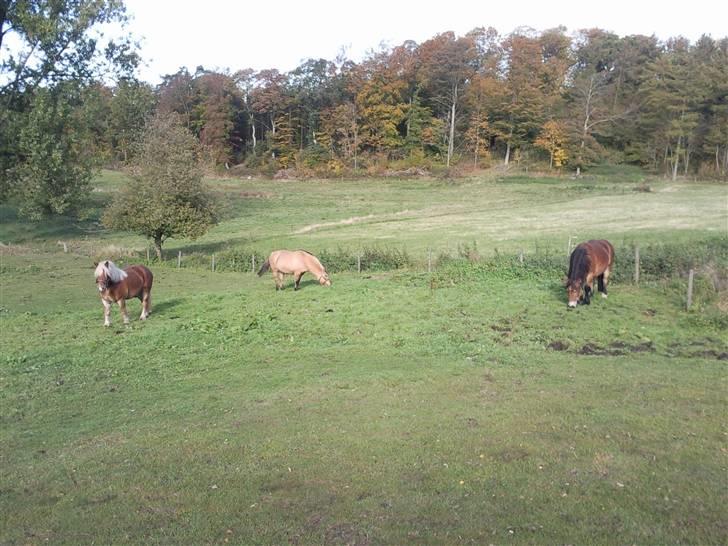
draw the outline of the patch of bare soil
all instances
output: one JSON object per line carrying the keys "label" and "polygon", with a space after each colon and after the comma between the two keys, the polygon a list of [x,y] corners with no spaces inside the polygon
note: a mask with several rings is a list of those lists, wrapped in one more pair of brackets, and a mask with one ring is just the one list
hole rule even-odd
{"label": "patch of bare soil", "polygon": [[622,356],[630,353],[649,352],[654,351],[654,347],[651,341],[631,345],[621,341],[614,341],[607,346],[603,346],[592,343],[587,343],[575,352],[582,355],[609,356]]}
{"label": "patch of bare soil", "polygon": [[569,347],[569,343],[565,341],[561,341],[557,340],[550,343],[548,346],[549,349],[557,351],[564,351],[568,349]]}
{"label": "patch of bare soil", "polygon": [[391,217],[395,217],[410,213],[410,210],[406,209],[395,213],[379,215],[371,214],[364,216],[357,216],[331,222],[327,222],[316,224],[312,224],[304,227],[294,232],[294,234],[303,234],[322,228],[339,226],[350,225],[377,218],[385,219]]}
{"label": "patch of bare soil", "polygon": [[245,198],[250,198],[269,199],[275,196],[270,192],[256,192],[244,191],[239,193],[239,196]]}

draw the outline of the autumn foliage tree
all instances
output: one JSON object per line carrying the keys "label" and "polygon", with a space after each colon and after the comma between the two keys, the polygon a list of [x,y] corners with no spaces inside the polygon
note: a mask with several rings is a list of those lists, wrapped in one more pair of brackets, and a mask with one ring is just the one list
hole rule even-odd
{"label": "autumn foliage tree", "polygon": [[568,158],[568,154],[567,150],[568,142],[567,130],[563,123],[555,120],[549,120],[544,125],[539,135],[534,142],[535,146],[543,149],[549,153],[549,168],[555,167],[560,168],[565,164]]}

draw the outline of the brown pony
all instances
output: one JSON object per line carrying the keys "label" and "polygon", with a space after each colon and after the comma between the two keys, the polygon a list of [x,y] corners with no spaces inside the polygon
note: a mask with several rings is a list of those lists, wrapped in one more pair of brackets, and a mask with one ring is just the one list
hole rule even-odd
{"label": "brown pony", "polygon": [[277,290],[283,289],[283,278],[284,274],[293,274],[295,283],[294,290],[298,290],[301,277],[307,271],[316,277],[322,286],[331,286],[331,281],[323,266],[317,258],[309,252],[301,250],[292,251],[284,250],[278,250],[272,252],[259,271],[257,276],[260,276],[267,271],[271,271],[275,281]]}
{"label": "brown pony", "polygon": [[142,265],[131,265],[122,270],[109,260],[96,264],[95,275],[96,282],[104,308],[104,326],[111,326],[110,316],[111,306],[114,302],[118,304],[125,324],[129,323],[125,300],[138,297],[142,302],[142,312],[139,320],[145,320],[151,312],[150,303],[150,296],[153,280],[153,276],[150,270]]}
{"label": "brown pony", "polygon": [[[576,246],[571,255],[568,276],[566,284],[569,307],[576,307],[578,301],[589,306],[594,277],[598,282],[598,290],[602,292],[602,297],[607,298],[607,285],[614,259],[614,248],[607,240],[590,240]],[[583,287],[584,297],[580,298]]]}

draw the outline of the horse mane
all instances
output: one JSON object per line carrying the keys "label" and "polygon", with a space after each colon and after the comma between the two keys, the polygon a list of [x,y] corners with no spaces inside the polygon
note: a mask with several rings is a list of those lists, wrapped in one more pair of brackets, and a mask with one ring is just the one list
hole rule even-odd
{"label": "horse mane", "polygon": [[95,278],[99,278],[102,273],[106,275],[111,282],[115,283],[119,282],[127,277],[127,273],[118,267],[110,260],[106,260],[98,264],[95,271]]}
{"label": "horse mane", "polygon": [[571,255],[568,276],[568,282],[579,280],[583,281],[586,277],[590,266],[590,259],[588,255],[588,251],[585,246],[579,245],[574,250]]}

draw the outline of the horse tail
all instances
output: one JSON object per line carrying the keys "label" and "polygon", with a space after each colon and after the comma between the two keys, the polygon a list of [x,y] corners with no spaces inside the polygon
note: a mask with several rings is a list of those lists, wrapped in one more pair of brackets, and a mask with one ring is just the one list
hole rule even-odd
{"label": "horse tail", "polygon": [[270,270],[270,264],[269,260],[266,260],[258,272],[258,276],[261,276],[266,272]]}

